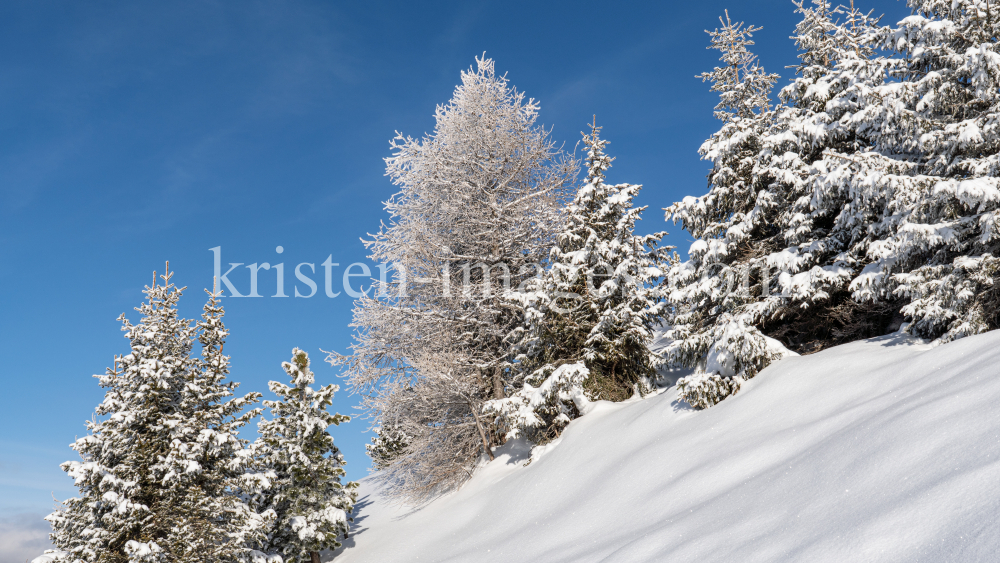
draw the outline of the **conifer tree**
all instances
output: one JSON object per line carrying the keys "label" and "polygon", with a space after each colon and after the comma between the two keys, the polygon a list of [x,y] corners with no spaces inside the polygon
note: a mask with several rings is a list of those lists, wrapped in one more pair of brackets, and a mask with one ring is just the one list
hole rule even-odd
{"label": "conifer tree", "polygon": [[879,205],[868,198],[856,198],[857,190],[841,188],[836,181],[845,162],[865,157],[872,144],[867,130],[852,123],[872,92],[885,82],[885,64],[875,55],[875,46],[886,33],[876,19],[856,8],[830,7],[828,0],[813,0],[813,7],[796,4],[802,18],[793,37],[800,50],[797,77],[779,93],[782,103],[758,158],[757,171],[768,184],[767,193],[776,210],[771,219],[776,227],[770,252],[756,267],[773,274],[774,292],[761,302],[758,324],[763,331],[797,352],[807,353],[852,340],[880,335],[899,324],[898,301],[860,302],[852,297],[848,283],[868,263],[859,245],[868,227],[878,220]]}
{"label": "conifer tree", "polygon": [[350,517],[357,496],[355,483],[342,484],[344,459],[328,431],[328,427],[351,420],[348,416],[330,413],[326,410],[339,386],[332,384],[314,390],[310,385],[315,381],[307,353],[296,348],[292,352],[292,362],[283,362],[282,366],[291,379],[291,386],[274,381],[269,382],[269,388],[281,400],[264,402],[274,418],[259,422],[258,454],[264,465],[274,476],[271,486],[261,497],[260,504],[277,515],[264,550],[281,554],[285,563],[319,562],[319,552],[340,547],[339,538],[348,536]]}
{"label": "conifer tree", "polygon": [[[565,222],[549,255],[549,267],[541,277],[528,283],[524,292],[512,292],[511,297],[525,309],[526,324],[514,336],[520,338],[520,366],[527,374],[525,387],[512,397],[487,403],[486,410],[499,416],[501,428],[514,429],[530,421],[532,439],[537,442],[555,437],[566,422],[580,414],[581,398],[571,387],[582,385],[590,399],[623,400],[642,390],[655,373],[659,358],[649,350],[653,329],[658,324],[662,305],[655,286],[661,274],[659,266],[665,250],[656,248],[664,233],[640,236],[633,233],[644,207],[633,207],[633,200],[642,186],[631,184],[608,185],[605,180],[613,159],[603,152],[608,141],[601,140],[595,118],[590,135],[584,135],[589,173],[565,211]],[[535,415],[522,417],[524,405],[535,403]],[[566,364],[581,364],[579,368],[559,369]]]}
{"label": "conifer tree", "polygon": [[[702,376],[678,383],[686,397],[710,403],[738,389],[740,376],[750,376],[778,356],[765,334],[805,352],[895,329],[905,319],[910,333],[944,341],[1000,327],[1000,260],[998,160],[1000,99],[1000,55],[997,44],[996,6],[978,0],[910,0],[914,13],[890,29],[857,9],[828,8],[824,0],[815,0],[813,9],[798,5],[803,17],[795,38],[802,51],[798,77],[781,92],[782,105],[769,114],[757,151],[746,168],[755,187],[751,211],[725,202],[726,178],[741,177],[736,172],[712,181],[708,197],[687,199],[667,210],[697,237],[688,260],[669,271],[673,327],[671,357],[689,365],[719,364],[728,389],[704,389],[711,378]],[[732,145],[723,144],[713,156],[717,169]]]}
{"label": "conifer tree", "polygon": [[244,559],[249,553],[247,547],[261,540],[272,514],[255,512],[249,501],[269,484],[269,476],[257,470],[248,441],[238,436],[238,430],[262,413],[260,408],[250,408],[259,401],[261,394],[255,392],[231,399],[239,383],[225,381],[229,373],[229,358],[223,351],[228,332],[223,323],[224,312],[217,294],[207,291],[209,298],[198,326],[202,355],[196,370],[188,373],[180,390],[175,411],[164,415],[163,422],[169,429],[170,446],[166,456],[156,466],[162,471],[169,514],[168,521],[174,521],[161,544],[174,561],[214,563]]}
{"label": "conifer tree", "polygon": [[398,427],[384,421],[382,426],[373,428],[374,435],[370,444],[366,444],[366,453],[372,459],[373,470],[378,471],[384,469],[404,453],[409,442],[408,437]]}
{"label": "conifer tree", "polygon": [[627,398],[642,380],[653,375],[656,361],[647,348],[660,311],[659,299],[650,287],[660,274],[658,264],[662,258],[662,250],[655,248],[664,233],[640,236],[634,234],[634,227],[645,207],[633,208],[632,201],[642,187],[634,184],[607,184],[604,180],[613,160],[603,152],[607,142],[599,137],[600,128],[595,125],[584,138],[587,154],[588,175],[567,208],[565,222],[550,253],[548,270],[539,280],[530,282],[528,292],[512,294],[525,302],[528,322],[522,360],[528,369],[550,364],[584,361],[590,371],[590,392],[595,397],[618,401]]}
{"label": "conifer tree", "polygon": [[[777,216],[785,237],[767,257],[780,298],[761,306],[761,329],[794,345],[803,326],[832,325],[833,334],[822,335],[819,347],[882,333],[909,319],[908,332],[946,341],[1000,326],[997,314],[998,240],[995,227],[998,213],[996,117],[998,112],[998,70],[995,6],[977,1],[942,2],[913,0],[909,4],[915,13],[888,29],[854,8],[825,34],[800,33],[800,46],[817,53],[795,84],[782,92],[788,106],[761,154],[760,175],[773,177],[790,194],[783,198],[789,213]],[[781,143],[790,137],[797,140],[799,166]],[[818,28],[819,9],[805,13],[803,24]]]}
{"label": "conifer tree", "polygon": [[[697,198],[688,197],[666,209],[666,217],[682,224],[696,238],[689,251],[689,261],[675,263],[666,274],[665,294],[671,306],[669,336],[674,340],[666,352],[669,361],[706,370],[709,355],[721,356],[728,360],[729,376],[750,377],[775,357],[763,336],[743,309],[749,300],[752,260],[769,251],[766,240],[772,237],[773,222],[766,215],[773,215],[774,203],[767,196],[763,179],[755,170],[755,162],[762,149],[764,137],[775,117],[767,97],[778,75],[765,73],[748,47],[753,45],[752,36],[762,28],[732,22],[727,12],[721,28],[710,32],[710,48],[720,50],[723,65],[699,76],[712,84],[712,90],[721,93],[715,116],[722,121],[722,128],[701,146],[702,158],[712,161],[708,194]],[[727,292],[726,280],[746,279],[744,287]],[[756,279],[759,288],[766,288],[769,279]],[[686,380],[678,384],[684,392]],[[766,290],[760,289],[758,295],[766,295]],[[736,351],[728,354],[718,348]]]}
{"label": "conifer tree", "polygon": [[[63,502],[63,508],[47,517],[53,528],[52,539],[62,560],[88,563],[222,561],[243,561],[252,555],[246,544],[262,537],[266,519],[251,510],[242,495],[262,485],[259,479],[245,473],[252,460],[235,432],[256,412],[237,417],[238,412],[258,399],[255,393],[223,403],[236,385],[222,383],[228,372],[228,359],[221,353],[226,332],[221,320],[222,311],[213,294],[198,327],[178,316],[177,303],[183,291],[172,284],[169,270],[162,276],[163,284],[145,288],[147,301],[137,308],[143,319],[134,326],[122,314],[119,318],[132,349],[130,354],[116,357],[114,367],[98,378],[106,393],[94,419],[87,423],[88,434],[71,445],[82,458],[62,465],[80,491],[80,496]],[[190,355],[195,341],[201,338],[204,357],[200,360]]]}
{"label": "conifer tree", "polygon": [[588,149],[588,178],[569,209],[569,226],[558,235],[551,257],[553,267],[563,268],[567,277],[576,269],[576,275],[586,280],[583,306],[596,313],[595,324],[591,327],[584,343],[583,358],[593,377],[593,397],[614,400],[624,399],[643,386],[648,378],[653,378],[660,359],[649,351],[653,329],[658,324],[662,305],[654,286],[662,274],[659,266],[668,250],[656,248],[665,232],[639,236],[634,233],[636,223],[646,207],[633,207],[633,200],[642,187],[634,184],[605,184],[605,174],[613,159],[604,154],[605,141],[600,139],[596,119],[590,135],[583,140]]}
{"label": "conifer tree", "polygon": [[875,91],[858,123],[871,131],[878,157],[849,163],[855,176],[866,179],[867,193],[877,190],[886,205],[864,249],[871,263],[850,283],[856,299],[876,302],[893,296],[909,301],[901,311],[912,323],[908,330],[920,336],[947,341],[1000,327],[1000,151],[1000,11],[995,0],[909,0],[913,12],[886,35],[882,47],[899,55],[887,61],[888,72],[897,80]]}
{"label": "conifer tree", "polygon": [[[813,0],[814,7],[796,6],[803,17],[793,36],[801,51],[798,75],[780,94],[781,104],[773,110],[767,105],[765,88],[726,89],[756,92],[756,110],[740,115],[739,106],[722,102],[723,129],[701,148],[703,156],[714,162],[707,196],[686,199],[667,209],[668,217],[681,222],[696,238],[687,260],[672,267],[667,274],[673,343],[666,351],[670,359],[705,372],[679,382],[682,394],[700,405],[708,406],[739,389],[739,383],[789,351],[811,352],[837,343],[885,333],[895,312],[891,304],[861,304],[850,295],[849,282],[867,264],[859,245],[880,213],[871,199],[856,198],[856,190],[841,188],[841,165],[871,145],[865,129],[854,126],[853,117],[884,78],[884,65],[872,57],[875,45],[884,32],[873,18],[855,9],[829,8],[825,0]],[[752,61],[740,72],[730,66],[706,75],[725,86],[740,74],[754,84],[768,84],[761,70],[746,52],[746,35],[756,30],[727,22],[724,30],[713,33],[713,47],[723,49],[723,60]],[[833,19],[846,14],[845,22]]]}

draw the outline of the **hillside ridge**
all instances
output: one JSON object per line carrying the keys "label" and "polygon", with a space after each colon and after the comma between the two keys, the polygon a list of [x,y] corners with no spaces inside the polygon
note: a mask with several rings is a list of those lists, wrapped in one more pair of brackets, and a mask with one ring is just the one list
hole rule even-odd
{"label": "hillside ridge", "polygon": [[571,423],[557,442],[532,451],[520,441],[507,445],[462,488],[415,510],[387,503],[369,478],[363,481],[352,537],[335,553],[337,563],[545,561],[550,562],[756,561],[987,561],[1000,551],[1000,535],[995,533],[1000,506],[1000,453],[1000,330],[935,347],[901,333],[839,346],[809,356],[785,358],[764,370],[735,396],[707,410],[697,412],[678,400],[672,387],[655,396],[619,403],[599,402],[591,413]]}

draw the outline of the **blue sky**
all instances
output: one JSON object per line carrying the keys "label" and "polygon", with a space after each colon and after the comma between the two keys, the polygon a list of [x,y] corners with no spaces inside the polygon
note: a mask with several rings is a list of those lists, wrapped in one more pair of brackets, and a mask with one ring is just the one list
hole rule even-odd
{"label": "blue sky", "polygon": [[[788,80],[797,54],[789,37],[797,20],[790,2],[529,2],[180,2],[162,3],[60,2],[2,3],[0,13],[0,370],[5,392],[0,417],[0,515],[42,515],[75,490],[57,465],[75,455],[68,446],[103,395],[93,378],[128,348],[115,319],[123,311],[134,319],[142,288],[168,259],[180,285],[188,285],[181,312],[197,316],[212,275],[212,247],[222,246],[223,262],[284,262],[289,295],[295,263],[322,263],[329,255],[342,266],[366,257],[360,239],[387,218],[381,205],[395,190],[382,173],[394,130],[416,137],[432,130],[434,105],[447,101],[463,70],[484,51],[520,90],[541,101],[541,121],[553,127],[553,136],[572,148],[594,113],[616,161],[609,180],[644,184],[639,204],[648,205],[641,231],[670,230],[669,242],[687,248],[683,231],[664,223],[661,209],[684,196],[704,193],[707,167],[697,156],[698,145],[718,127],[711,113],[717,99],[695,75],[716,65],[703,29],[714,28],[725,7],[733,18],[764,26],[755,49],[766,68]],[[325,298],[321,289],[315,298],[225,299],[234,377],[245,391],[266,391],[266,381],[285,377],[280,366],[295,345],[310,352],[320,384],[337,381],[337,371],[323,363],[320,349],[345,351],[350,342],[350,297]],[[334,429],[352,479],[367,473],[365,420]],[[864,2],[893,23],[909,11],[903,3],[881,0]],[[357,399],[341,391],[335,408],[349,414]],[[261,272],[261,295],[273,294],[273,273]],[[246,272],[232,278],[245,289]]]}

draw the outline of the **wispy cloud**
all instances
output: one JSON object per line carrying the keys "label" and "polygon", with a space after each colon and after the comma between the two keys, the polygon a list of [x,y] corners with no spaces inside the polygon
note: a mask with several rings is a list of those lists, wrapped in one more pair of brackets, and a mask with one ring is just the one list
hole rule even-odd
{"label": "wispy cloud", "polygon": [[19,514],[0,518],[0,563],[24,563],[42,554],[45,549],[53,548],[48,538],[50,528],[48,523],[39,514]]}

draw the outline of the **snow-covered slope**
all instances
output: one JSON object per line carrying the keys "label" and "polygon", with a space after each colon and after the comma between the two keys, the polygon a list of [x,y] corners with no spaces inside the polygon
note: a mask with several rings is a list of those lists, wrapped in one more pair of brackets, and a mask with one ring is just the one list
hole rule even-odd
{"label": "snow-covered slope", "polygon": [[996,331],[934,348],[898,335],[845,345],[810,356],[785,358],[762,372],[737,395],[708,410],[696,412],[677,402],[672,388],[655,397],[618,404],[605,403],[570,425],[559,442],[531,454],[510,444],[460,490],[414,511],[388,506],[366,482],[352,538],[336,553],[336,563],[449,562],[726,562],[783,561],[838,562],[879,561],[976,562],[1000,559],[1000,334]]}

